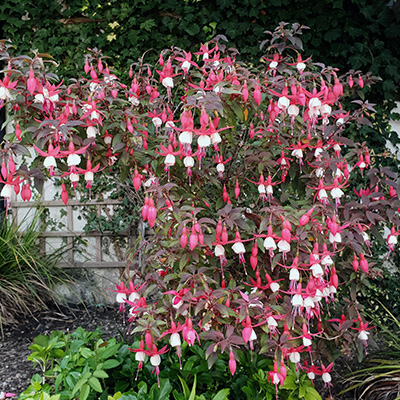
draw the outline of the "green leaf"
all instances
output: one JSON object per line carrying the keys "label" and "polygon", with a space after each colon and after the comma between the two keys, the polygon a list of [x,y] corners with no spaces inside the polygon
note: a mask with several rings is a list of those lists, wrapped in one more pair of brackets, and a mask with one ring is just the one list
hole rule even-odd
{"label": "green leaf", "polygon": [[109,369],[114,368],[120,365],[122,363],[116,359],[110,359],[105,361],[104,361],[103,365],[103,369]]}
{"label": "green leaf", "polygon": [[79,400],[86,400],[88,397],[90,392],[90,388],[88,384],[85,383],[82,387],[80,391],[80,393]]}
{"label": "green leaf", "polygon": [[103,391],[101,385],[100,381],[95,377],[93,376],[88,380],[89,384],[92,388],[98,392],[102,392]]}
{"label": "green leaf", "polygon": [[89,348],[86,347],[81,350],[81,352],[82,356],[87,359],[87,358],[91,357],[93,353]]}
{"label": "green leaf", "polygon": [[83,378],[79,380],[75,385],[72,391],[72,395],[73,395],[81,389],[84,384],[86,384],[87,380],[88,379]]}
{"label": "green leaf", "polygon": [[101,370],[96,370],[93,372],[93,376],[97,378],[108,378],[109,376],[105,371]]}
{"label": "green leaf", "polygon": [[230,394],[230,389],[222,389],[211,399],[214,400],[227,400],[228,398],[229,392]]}
{"label": "green leaf", "polygon": [[305,400],[322,400],[321,396],[319,394],[316,390],[316,389],[312,387],[308,387],[306,391],[305,398]]}
{"label": "green leaf", "polygon": [[189,24],[189,25],[184,28],[184,29],[188,34],[193,36],[198,34],[200,32],[200,28],[199,25],[195,24]]}
{"label": "green leaf", "polygon": [[195,400],[196,392],[197,377],[198,376],[194,375],[194,381],[193,385],[189,398],[189,400]]}
{"label": "green leaf", "polygon": [[183,390],[185,400],[186,398],[187,400],[190,395],[190,391],[188,386],[184,380],[179,376],[178,377],[181,383]]}

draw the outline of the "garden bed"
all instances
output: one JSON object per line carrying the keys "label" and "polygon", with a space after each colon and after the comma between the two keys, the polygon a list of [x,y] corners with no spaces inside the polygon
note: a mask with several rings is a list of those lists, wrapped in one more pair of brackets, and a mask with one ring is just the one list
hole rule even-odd
{"label": "garden bed", "polygon": [[3,327],[3,335],[0,335],[0,392],[5,391],[19,394],[29,386],[30,380],[34,373],[37,372],[33,367],[32,362],[26,359],[31,353],[29,347],[33,342],[33,338],[41,334],[47,335],[56,330],[67,332],[73,332],[76,328],[81,327],[89,331],[94,331],[97,327],[101,327],[106,337],[114,337],[120,335],[121,328],[123,328],[121,317],[114,307],[106,306],[100,306],[86,309],[80,308],[74,308],[58,310],[46,311],[24,319],[17,325]]}

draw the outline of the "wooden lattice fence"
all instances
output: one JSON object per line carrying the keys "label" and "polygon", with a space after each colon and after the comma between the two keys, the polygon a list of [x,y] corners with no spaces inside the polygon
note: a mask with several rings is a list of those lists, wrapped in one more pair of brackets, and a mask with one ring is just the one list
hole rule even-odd
{"label": "wooden lattice fence", "polygon": [[[39,205],[48,208],[47,217],[53,221],[53,230],[47,230],[41,233],[41,246],[44,253],[59,246],[66,246],[66,254],[59,266],[71,268],[113,268],[126,266],[126,250],[131,247],[134,239],[130,232],[119,233],[118,236],[114,233],[100,230],[87,232],[83,230],[85,223],[82,210],[89,208],[86,212],[95,212],[98,219],[104,214],[104,210],[108,213],[112,213],[112,209],[121,205],[121,201],[110,199],[100,201],[92,200],[83,203],[78,200],[69,200],[66,206],[60,200],[44,201]],[[23,220],[23,224],[29,224],[29,213],[37,207],[37,203],[13,201],[10,205],[14,223],[19,225]]]}

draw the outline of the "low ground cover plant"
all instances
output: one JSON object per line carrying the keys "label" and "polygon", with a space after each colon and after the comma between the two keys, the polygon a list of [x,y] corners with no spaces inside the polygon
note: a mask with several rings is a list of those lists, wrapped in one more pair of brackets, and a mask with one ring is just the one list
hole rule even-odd
{"label": "low ground cover plant", "polygon": [[[78,398],[82,400],[88,399],[123,400],[164,400],[168,399],[183,400],[270,399],[275,398],[275,389],[267,378],[273,362],[261,356],[254,355],[252,360],[247,353],[239,351],[240,367],[238,373],[232,376],[227,363],[228,357],[224,356],[215,364],[215,368],[210,372],[205,357],[205,351],[198,345],[190,346],[186,344],[181,347],[184,360],[181,370],[179,360],[176,354],[170,352],[164,361],[159,386],[148,362],[141,374],[137,375],[134,347],[139,346],[139,338],[132,344],[120,339],[111,338],[107,340],[102,339],[101,331],[89,332],[79,327],[74,333],[66,334],[55,330],[49,335],[38,335],[30,347],[32,354],[27,358],[40,368],[40,373],[33,376],[30,386],[19,396],[19,400],[53,399],[68,400]],[[294,363],[289,370],[285,389],[281,390],[279,396],[283,399],[303,399],[308,400],[321,399],[304,372],[296,371]]]}
{"label": "low ground cover plant", "polygon": [[[334,359],[342,351],[348,352],[355,342],[361,355],[367,346],[370,330],[357,296],[366,281],[381,274],[379,256],[390,257],[397,245],[399,230],[399,182],[397,173],[382,164],[383,156],[356,140],[357,129],[364,124],[373,125],[374,104],[356,98],[344,108],[344,99],[353,98],[376,78],[355,70],[343,73],[303,55],[299,37],[304,27],[281,23],[261,46],[267,51],[259,65],[235,62],[236,49],[226,49],[221,34],[194,54],[175,47],[161,52],[157,66],[147,65],[145,55],[129,68],[130,84],[120,82],[102,52],[94,48],[86,59],[83,73],[67,83],[46,72],[45,63],[54,61],[46,54],[11,57],[8,44],[4,41],[1,56],[8,64],[1,85],[0,97],[13,109],[6,124],[13,124],[2,150],[2,196],[10,200],[11,190],[20,191],[24,199],[34,178],[61,179],[61,197],[65,204],[81,184],[90,189],[98,172],[118,174],[122,182],[129,180],[144,200],[140,215],[151,231],[137,240],[124,281],[115,288],[116,298],[140,341],[132,346],[139,370],[151,369],[158,379],[162,374],[163,360],[175,351],[183,369],[183,346],[201,345],[209,368],[216,367],[223,357],[233,377],[240,366],[240,348],[273,361],[266,376],[277,392],[291,385],[290,365],[306,373],[309,380],[319,379],[329,388]],[[25,163],[17,171],[13,160],[17,153],[25,154]],[[139,266],[135,257],[140,251],[144,256],[144,265]],[[35,157],[29,159],[28,146],[35,149]]]}

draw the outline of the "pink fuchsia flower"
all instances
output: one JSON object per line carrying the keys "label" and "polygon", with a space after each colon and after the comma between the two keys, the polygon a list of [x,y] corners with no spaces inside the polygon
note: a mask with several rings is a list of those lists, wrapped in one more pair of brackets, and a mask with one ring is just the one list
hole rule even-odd
{"label": "pink fuchsia flower", "polygon": [[239,231],[236,231],[235,238],[235,242],[232,247],[232,249],[237,255],[238,253],[240,263],[246,264],[245,263],[244,255],[245,251],[245,248],[241,240],[240,234]]}
{"label": "pink fuchsia flower", "polygon": [[38,153],[42,156],[45,157],[44,166],[49,172],[49,176],[54,176],[54,167],[56,167],[56,158],[60,158],[64,156],[62,154],[60,151],[60,147],[59,145],[54,148],[54,146],[50,143],[48,148],[48,152],[47,153],[40,149],[34,144],[33,145],[33,146],[37,153]]}
{"label": "pink fuchsia flower", "polygon": [[47,81],[45,86],[40,85],[36,88],[38,93],[35,96],[35,103],[43,103],[43,110],[48,113],[53,112],[56,107],[56,104],[59,100],[59,94],[61,90],[56,90],[61,86],[62,82],[58,86],[52,85]]}
{"label": "pink fuchsia flower", "polygon": [[357,338],[362,342],[365,349],[366,350],[368,345],[367,340],[368,342],[368,337],[370,333],[371,332],[367,332],[375,327],[368,327],[368,322],[364,323],[361,319],[361,318],[360,314],[357,319],[353,320],[353,322],[359,322],[360,326],[358,328],[352,327],[350,328],[359,332]]}
{"label": "pink fuchsia flower", "polygon": [[274,362],[274,366],[273,371],[269,371],[268,374],[268,380],[271,384],[275,385],[276,391],[276,399],[278,400],[278,385],[284,386],[284,382],[286,378],[287,372],[283,359],[282,358],[279,373],[278,370],[278,365],[277,361]]}
{"label": "pink fuchsia flower", "polygon": [[386,240],[389,250],[390,251],[394,251],[395,246],[398,242],[398,240],[397,236],[399,236],[400,234],[400,232],[395,230],[395,229],[396,228],[392,227],[390,232]]}
{"label": "pink fuchsia flower", "polygon": [[182,369],[181,358],[182,354],[180,346],[181,346],[181,340],[179,332],[181,332],[183,328],[183,325],[182,327],[178,321],[178,325],[177,327],[174,321],[172,321],[171,323],[171,327],[168,331],[163,332],[159,339],[159,340],[165,336],[169,334],[171,335],[170,338],[170,343],[171,347],[176,347],[177,349],[177,354],[179,359],[180,369]]}
{"label": "pink fuchsia flower", "polygon": [[176,309],[180,308],[183,304],[183,300],[182,299],[185,294],[191,290],[188,288],[183,288],[178,291],[172,290],[163,293],[164,295],[167,294],[174,294],[172,306]]}
{"label": "pink fuchsia flower", "polygon": [[244,328],[242,332],[242,337],[245,343],[249,343],[251,351],[252,351],[254,350],[254,346],[253,342],[257,339],[257,336],[251,324],[251,321],[249,316],[247,316],[245,321],[241,322],[244,327]]}
{"label": "pink fuchsia flower", "polygon": [[312,207],[312,208],[308,210],[306,214],[302,215],[302,216],[299,221],[299,225],[302,226],[303,226],[307,225],[314,210],[314,207]]}
{"label": "pink fuchsia flower", "polygon": [[232,377],[235,373],[237,365],[235,360],[234,355],[232,351],[230,351],[229,358],[229,368],[232,375]]}
{"label": "pink fuchsia flower", "polygon": [[175,60],[180,61],[180,66],[183,70],[186,76],[191,66],[193,66],[197,68],[199,68],[199,67],[196,63],[192,61],[192,55],[189,51],[188,53],[184,52],[185,57],[175,57]]}
{"label": "pink fuchsia flower", "polygon": [[276,244],[275,239],[278,239],[278,236],[273,233],[272,228],[273,230],[272,226],[269,226],[268,229],[268,233],[266,238],[265,239],[263,244],[265,249],[269,251],[270,258],[272,259],[274,255],[274,251],[277,249],[277,245]]}
{"label": "pink fuchsia flower", "polygon": [[9,90],[14,90],[18,82],[17,81],[11,82],[10,83],[9,75],[5,75],[3,82],[0,78],[0,98],[1,100],[12,99],[12,98],[13,97]]}
{"label": "pink fuchsia flower", "polygon": [[17,395],[13,393],[5,392],[0,392],[0,400],[3,400],[7,398],[16,397]]}
{"label": "pink fuchsia flower", "polygon": [[139,349],[136,349],[128,348],[128,350],[134,353],[135,353],[135,360],[139,362],[138,367],[137,373],[135,379],[136,380],[137,380],[139,372],[143,368],[143,364],[145,360],[146,353],[144,349],[144,343],[143,338],[140,343],[140,345]]}
{"label": "pink fuchsia flower", "polygon": [[331,380],[332,380],[330,373],[332,370],[333,366],[333,362],[326,367],[322,364],[321,363],[321,368],[322,380],[323,380],[325,384],[325,388],[327,386],[332,386]]}
{"label": "pink fuchsia flower", "polygon": [[189,346],[191,346],[195,343],[196,337],[198,342],[200,345],[200,340],[198,334],[193,328],[193,324],[191,319],[187,318],[184,325],[182,329],[182,335],[183,339],[187,342]]}
{"label": "pink fuchsia flower", "polygon": [[159,366],[161,362],[161,358],[160,355],[165,353],[169,350],[167,350],[167,346],[165,346],[161,349],[159,351],[154,343],[151,350],[144,350],[144,353],[150,357],[150,362],[153,367],[154,367],[152,372],[153,374],[154,372],[157,377],[158,385],[158,387],[160,387],[159,374],[160,373]]}

